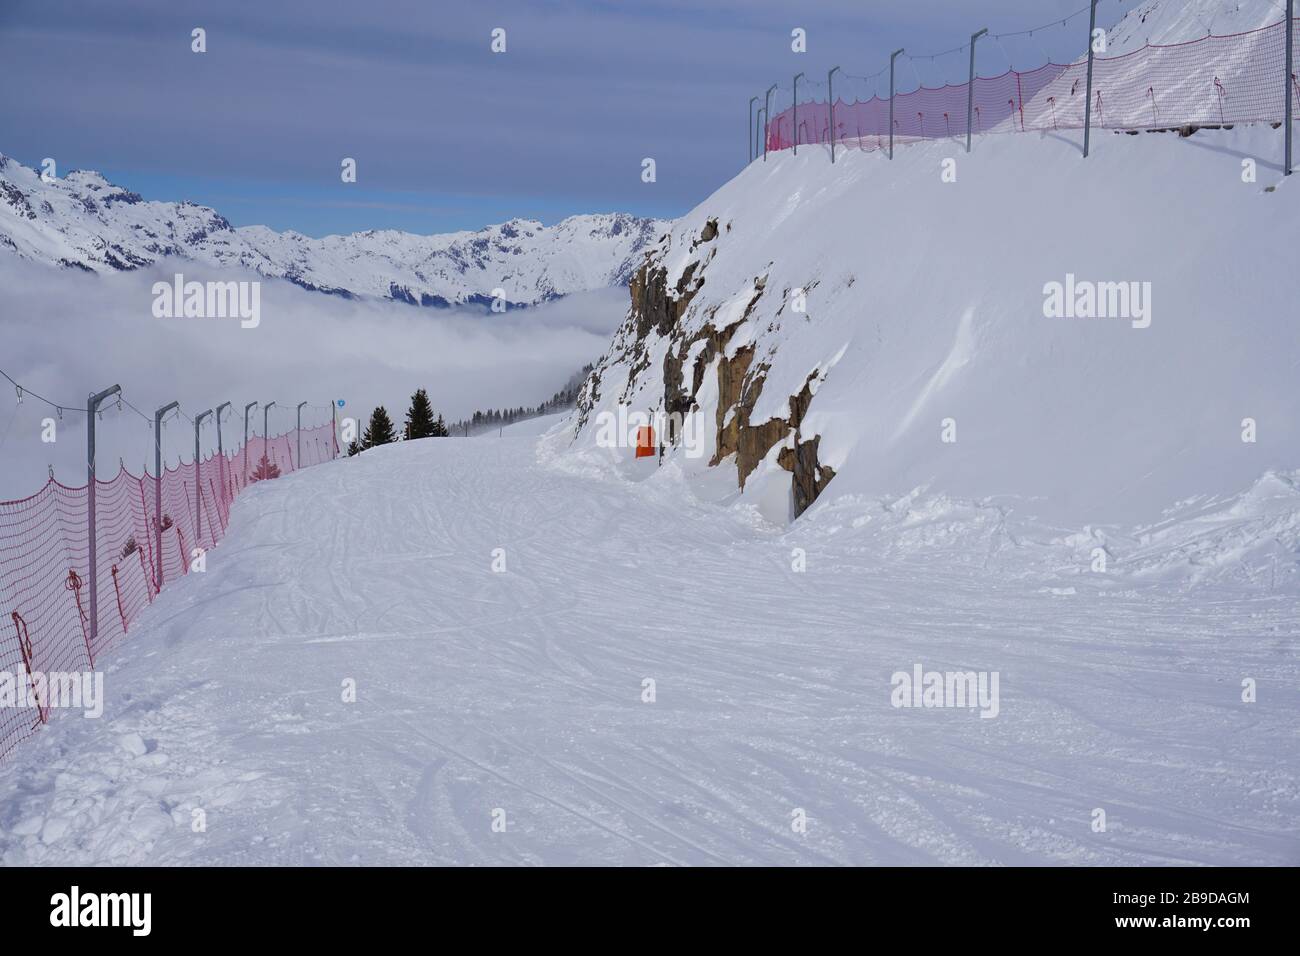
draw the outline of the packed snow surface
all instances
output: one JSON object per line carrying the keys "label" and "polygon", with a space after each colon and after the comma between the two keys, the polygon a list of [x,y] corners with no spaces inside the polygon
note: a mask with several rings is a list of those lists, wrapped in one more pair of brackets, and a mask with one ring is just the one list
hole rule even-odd
{"label": "packed snow surface", "polygon": [[[1295,734],[1298,614],[1294,584],[1191,587],[1119,568],[1093,575],[1058,557],[1070,548],[1009,541],[972,509],[950,502],[837,503],[785,530],[693,498],[675,466],[634,484],[569,453],[551,436],[412,441],[256,486],[235,505],[229,537],[208,556],[208,570],[172,584],[106,661],[107,712],[98,721],[63,712],[0,768],[0,860],[7,864],[728,864],[1298,864],[1300,738]],[[891,675],[914,669],[999,673],[999,712],[892,707]],[[1266,478],[1260,498],[1295,493],[1294,475]],[[1250,509],[1228,509],[1217,528],[1245,527]],[[1258,701],[1242,702],[1244,679],[1256,681]],[[1160,537],[1147,537],[1147,560],[1156,560]],[[356,703],[342,701],[347,680],[356,681]],[[1105,810],[1106,831],[1094,832],[1095,809]]]}

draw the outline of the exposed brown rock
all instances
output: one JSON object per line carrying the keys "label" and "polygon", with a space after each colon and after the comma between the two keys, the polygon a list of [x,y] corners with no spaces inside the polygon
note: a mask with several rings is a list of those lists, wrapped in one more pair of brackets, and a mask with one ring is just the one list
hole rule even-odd
{"label": "exposed brown rock", "polygon": [[835,471],[828,466],[818,464],[817,453],[820,435],[805,441],[799,441],[796,435],[794,448],[783,448],[778,455],[778,464],[793,473],[792,484],[795,517],[801,515],[816,499],[835,475]]}
{"label": "exposed brown rock", "polygon": [[718,223],[716,219],[711,219],[706,222],[699,238],[693,241],[689,250],[694,251],[698,246],[713,240],[718,234]]}
{"label": "exposed brown rock", "polygon": [[[706,320],[698,332],[688,337],[680,326],[690,304],[703,285],[711,253],[690,263],[670,289],[666,268],[650,258],[633,276],[630,285],[632,308],[616,340],[622,351],[600,361],[579,398],[579,429],[599,397],[600,377],[609,361],[626,361],[630,367],[625,400],[649,364],[651,332],[670,340],[663,362],[664,412],[685,415],[697,407],[696,397],[710,368],[717,359],[718,408],[716,421],[717,451],[709,465],[715,466],[734,454],[739,488],[773,447],[789,439],[791,444],[780,451],[777,462],[792,473],[792,488],[796,518],[815,500],[834,475],[834,470],[817,462],[818,435],[804,441],[799,428],[812,400],[812,373],[799,393],[789,399],[790,418],[753,422],[749,419],[765,385],[769,365],[755,361],[756,348],[750,343],[728,357],[725,350],[733,334],[747,319],[765,292],[766,276],[755,277],[753,295],[740,320],[721,330]],[[711,218],[691,245],[692,250],[719,237],[718,221]],[[686,360],[693,347],[703,341],[700,347],[687,377]]]}

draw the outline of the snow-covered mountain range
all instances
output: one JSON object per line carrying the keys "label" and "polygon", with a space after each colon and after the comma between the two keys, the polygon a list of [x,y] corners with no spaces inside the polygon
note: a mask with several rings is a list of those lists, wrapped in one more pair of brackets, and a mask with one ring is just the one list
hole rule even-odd
{"label": "snow-covered mountain range", "polygon": [[550,227],[533,220],[516,219],[479,230],[426,236],[384,229],[315,239],[292,231],[278,232],[263,226],[235,227],[215,210],[190,202],[149,201],[91,171],[76,170],[46,182],[37,171],[0,154],[0,253],[60,266],[102,273],[142,268],[170,256],[214,267],[241,267],[309,289],[346,297],[377,297],[436,307],[464,304],[488,304],[500,288],[511,305],[529,305],[577,292],[625,284],[642,259],[642,249],[665,232],[666,222],[619,213],[572,216]]}

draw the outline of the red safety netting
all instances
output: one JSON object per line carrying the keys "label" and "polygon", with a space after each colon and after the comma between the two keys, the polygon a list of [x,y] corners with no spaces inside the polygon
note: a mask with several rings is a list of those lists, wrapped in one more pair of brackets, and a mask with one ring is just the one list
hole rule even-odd
{"label": "red safety netting", "polygon": [[[1300,105],[1300,80],[1285,76],[1286,20],[1257,30],[1226,36],[1210,36],[1174,45],[1149,45],[1126,55],[1094,57],[1092,125],[1098,129],[1135,130],[1284,121],[1286,93],[1292,97],[1293,109]],[[1068,65],[1050,64],[1028,71],[1011,71],[996,77],[975,79],[970,128],[978,133],[1084,128],[1088,65],[1086,58]],[[969,83],[932,88],[925,87],[893,97],[893,126],[895,143],[966,135]],[[890,99],[873,95],[868,101],[835,101],[835,143],[870,150],[887,146],[890,126]],[[831,143],[830,109],[825,99],[795,104],[774,115],[765,128],[768,151],[791,148],[798,134],[798,145]],[[1296,30],[1295,62],[1300,62],[1300,30]]]}
{"label": "red safety netting", "polygon": [[[223,537],[234,498],[253,481],[279,477],[337,456],[338,448],[332,424],[292,431],[270,439],[252,438],[247,447],[164,470],[160,488],[156,476],[136,477],[122,468],[112,480],[95,480],[97,571],[97,630],[90,626],[88,487],[69,487],[51,478],[41,490],[28,498],[0,503],[0,672],[26,682],[21,695],[28,698],[32,674],[83,672],[93,668],[103,651],[123,637],[133,620],[167,582],[189,573],[194,548],[212,549]],[[0,760],[48,719],[48,699],[35,706],[0,706]]]}

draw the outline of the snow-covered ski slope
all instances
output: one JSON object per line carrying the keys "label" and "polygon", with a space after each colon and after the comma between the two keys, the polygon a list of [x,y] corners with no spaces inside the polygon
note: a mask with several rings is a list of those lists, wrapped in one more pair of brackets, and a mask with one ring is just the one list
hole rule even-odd
{"label": "snow-covered ski slope", "polygon": [[[782,531],[690,497],[674,467],[632,484],[534,438],[486,438],[391,445],[255,487],[235,505],[229,536],[208,557],[208,569],[169,586],[109,661],[104,718],[60,715],[0,769],[0,858],[4,863],[917,864],[1294,864],[1300,861],[1300,742],[1295,734],[1298,606],[1289,594],[1144,585],[1118,572],[1103,579],[1039,566],[1008,573],[1000,553],[943,545],[946,522],[911,516],[886,548],[876,522],[852,527],[813,514]],[[891,707],[891,674],[923,669],[999,672],[999,713]],[[1241,681],[1257,681],[1258,702],[1242,703]],[[342,702],[345,680],[356,680],[357,702]],[[805,550],[806,571],[792,570],[792,549]],[[194,809],[206,811],[206,832],[193,832]],[[1106,832],[1093,831],[1094,810],[1106,810]],[[791,829],[797,809],[807,814],[806,834]],[[643,702],[645,679],[654,680],[655,702]]]}
{"label": "snow-covered ski slope", "polygon": [[1108,32],[1106,55],[1112,56],[1130,53],[1148,44],[1173,44],[1189,42],[1207,35],[1226,36],[1253,31],[1285,19],[1286,4],[1280,0],[1149,0],[1145,0],[1124,13]]}

